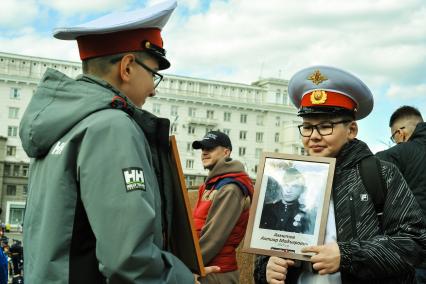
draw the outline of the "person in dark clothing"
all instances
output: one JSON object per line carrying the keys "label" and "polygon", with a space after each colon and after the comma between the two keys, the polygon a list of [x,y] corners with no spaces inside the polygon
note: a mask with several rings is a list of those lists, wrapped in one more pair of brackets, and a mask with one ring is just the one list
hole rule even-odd
{"label": "person in dark clothing", "polygon": [[[389,126],[391,130],[391,140],[398,144],[388,149],[377,153],[376,156],[383,160],[390,162],[396,165],[403,175],[415,197],[423,211],[423,215],[426,216],[426,128],[426,124],[423,120],[422,116],[416,108],[409,106],[402,106],[393,113],[390,119]],[[416,277],[419,284],[426,283],[426,262],[416,269]]]}
{"label": "person in dark clothing", "polygon": [[380,161],[380,169],[387,191],[380,224],[372,199],[362,181],[360,174],[360,162],[373,154],[365,143],[357,139],[358,127],[356,121],[367,116],[373,108],[373,100],[372,93],[362,81],[350,73],[336,68],[324,66],[315,66],[301,70],[289,82],[289,95],[293,103],[298,109],[303,121],[299,128],[303,144],[308,154],[312,156],[336,158],[336,162],[324,244],[303,248],[302,253],[314,253],[309,262],[299,262],[272,256],[259,256],[256,260],[254,275],[256,283],[290,284],[295,283],[311,284],[316,283],[341,284],[363,283],[374,284],[378,283],[401,284],[415,283],[415,266],[424,260],[426,247],[426,224],[421,210],[403,177],[395,165],[385,161]]}
{"label": "person in dark clothing", "polygon": [[8,259],[7,255],[3,250],[3,246],[0,250],[0,284],[7,284],[8,282]]}
{"label": "person in dark clothing", "polygon": [[15,241],[13,245],[10,247],[9,251],[11,255],[13,267],[13,273],[14,275],[18,275],[21,274],[23,257],[23,248],[20,241]]}
{"label": "person in dark clothing", "polygon": [[263,229],[279,230],[288,232],[301,233],[307,233],[309,228],[307,215],[299,201],[300,196],[306,189],[304,177],[296,168],[291,167],[284,170],[284,173],[282,179],[282,184],[279,184],[274,178],[269,176],[267,182],[266,195],[270,192],[278,192],[277,198],[270,200],[265,199],[259,227]]}

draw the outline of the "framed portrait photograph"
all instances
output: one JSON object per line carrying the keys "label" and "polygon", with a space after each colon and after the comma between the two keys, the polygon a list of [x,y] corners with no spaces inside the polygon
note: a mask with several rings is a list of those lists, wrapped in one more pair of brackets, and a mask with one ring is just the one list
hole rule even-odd
{"label": "framed portrait photograph", "polygon": [[177,145],[175,136],[170,136],[170,144],[171,154],[173,183],[175,186],[176,191],[174,195],[173,206],[173,214],[174,218],[171,221],[172,233],[170,234],[171,240],[171,248],[173,253],[193,272],[203,277],[206,276],[197,234],[193,223],[191,206],[189,200],[188,192],[186,187]]}
{"label": "framed portrait photograph", "polygon": [[278,256],[292,259],[307,260],[314,254],[308,253],[302,253],[301,249],[307,246],[323,244],[328,213],[335,163],[335,158],[315,157],[276,153],[263,153],[260,162],[258,169],[254,195],[243,248],[244,252],[266,255]]}

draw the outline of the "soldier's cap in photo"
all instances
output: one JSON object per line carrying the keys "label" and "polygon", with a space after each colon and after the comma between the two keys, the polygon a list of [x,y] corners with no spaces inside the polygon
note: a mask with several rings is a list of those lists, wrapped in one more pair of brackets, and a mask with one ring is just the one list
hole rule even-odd
{"label": "soldier's cap in photo", "polygon": [[170,0],[143,9],[121,12],[115,12],[85,23],[70,27],[61,27],[54,29],[53,36],[58,39],[65,40],[77,40],[81,60],[127,52],[145,51],[158,60],[160,70],[166,69],[170,67],[170,62],[165,58],[166,52],[163,46],[163,40],[161,36],[161,32],[177,5],[176,0]]}
{"label": "soldier's cap in photo", "polygon": [[204,136],[202,140],[197,140],[192,143],[192,147],[195,149],[210,149],[214,148],[218,146],[222,146],[231,150],[232,152],[232,145],[230,139],[228,135],[222,132],[218,131],[210,131]]}
{"label": "soldier's cap in photo", "polygon": [[346,71],[334,67],[326,66],[312,66],[299,71],[290,79],[288,87],[288,93],[291,100],[298,110],[298,115],[303,117],[312,114],[348,114],[352,116],[357,120],[364,118],[373,110],[373,96],[369,88],[356,76]]}

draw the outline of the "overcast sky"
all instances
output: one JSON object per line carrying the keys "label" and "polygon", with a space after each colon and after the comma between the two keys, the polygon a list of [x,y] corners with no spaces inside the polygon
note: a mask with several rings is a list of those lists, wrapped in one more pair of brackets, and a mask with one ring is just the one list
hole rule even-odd
{"label": "overcast sky", "polygon": [[[353,1],[331,0],[212,0],[182,0],[163,32],[165,44],[172,67],[166,73],[179,75],[244,83],[250,83],[262,77],[276,77],[288,79],[299,69],[316,64],[336,66],[355,74],[369,86],[375,97],[375,105],[372,115],[360,121],[359,138],[367,142],[374,151],[385,147],[390,135],[388,120],[393,111],[400,105],[415,105],[426,117],[426,0],[361,0]],[[0,51],[43,57],[78,61],[79,57],[75,42],[52,39],[51,32],[54,27],[71,26],[82,23],[115,10],[137,9],[158,1],[113,0],[2,0],[0,14]]]}

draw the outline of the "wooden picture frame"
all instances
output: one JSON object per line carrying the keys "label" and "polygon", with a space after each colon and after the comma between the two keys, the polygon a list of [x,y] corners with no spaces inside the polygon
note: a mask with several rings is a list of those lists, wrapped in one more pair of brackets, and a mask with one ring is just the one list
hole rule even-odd
{"label": "wooden picture frame", "polygon": [[301,248],[312,245],[320,245],[324,243],[325,232],[335,165],[335,158],[316,157],[276,153],[263,153],[260,162],[255,186],[255,190],[243,248],[244,252],[302,260],[309,260],[313,253],[301,253]]}
{"label": "wooden picture frame", "polygon": [[192,217],[192,211],[189,200],[188,192],[186,187],[177,145],[175,136],[174,135],[170,136],[170,143],[172,166],[172,173],[174,180],[174,184],[178,186],[179,190],[174,195],[174,202],[172,226],[172,252],[193,272],[203,277],[206,276],[197,234],[195,229]]}

